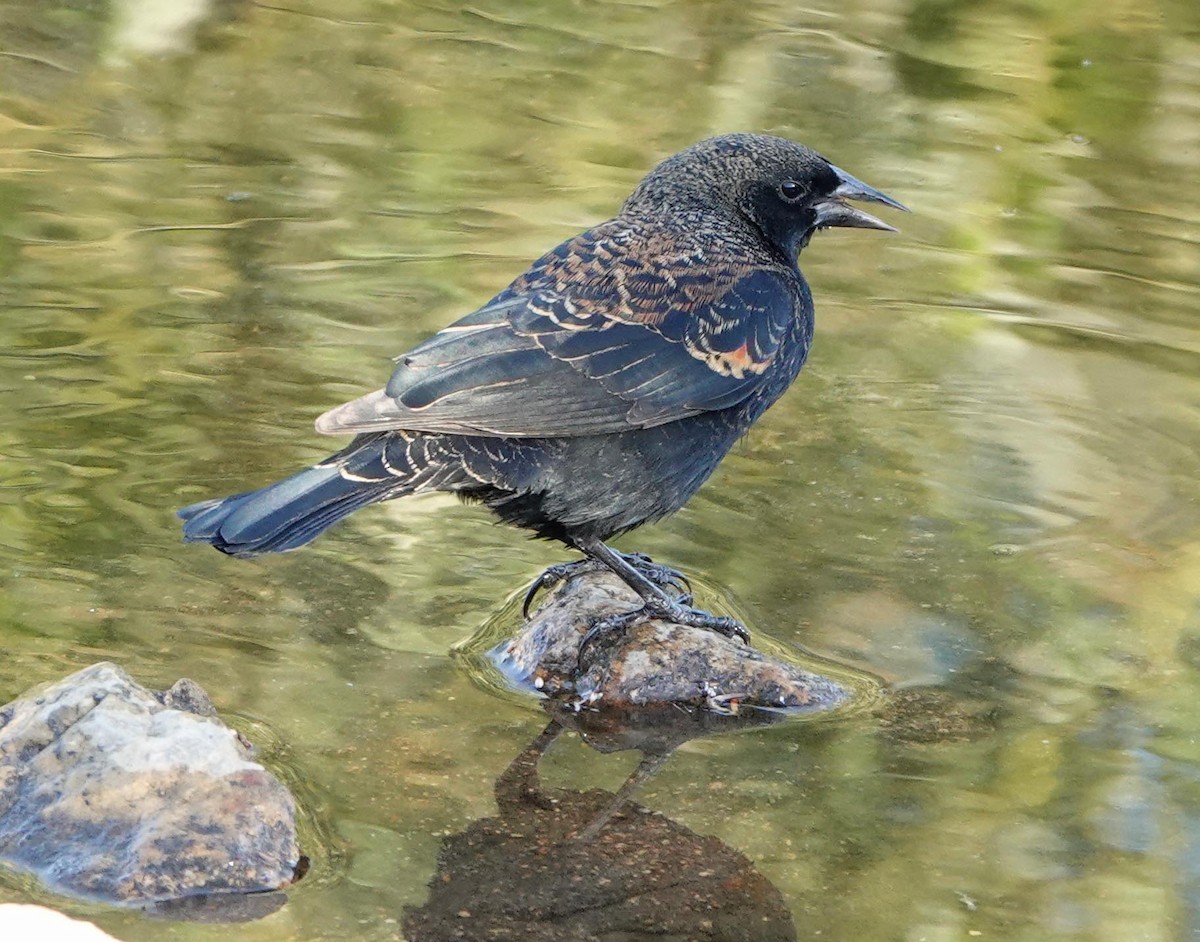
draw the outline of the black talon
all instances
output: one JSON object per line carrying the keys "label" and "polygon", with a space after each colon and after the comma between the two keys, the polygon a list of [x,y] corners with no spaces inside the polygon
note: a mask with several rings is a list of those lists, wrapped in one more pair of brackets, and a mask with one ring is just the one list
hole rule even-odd
{"label": "black talon", "polygon": [[748,630],[739,622],[732,618],[714,615],[708,612],[677,603],[660,612],[656,612],[653,616],[678,623],[715,632],[729,638],[737,638],[747,645],[751,642]]}
{"label": "black talon", "polygon": [[578,540],[575,545],[586,554],[586,559],[549,567],[533,582],[524,599],[523,612],[526,619],[538,591],[585,572],[610,570],[642,597],[643,607],[601,618],[589,627],[581,641],[576,659],[581,662],[585,652],[601,636],[617,630],[624,631],[638,622],[654,618],[713,631],[749,644],[749,632],[737,620],[692,608],[691,583],[684,574],[668,566],[655,563],[649,556],[640,553],[626,554],[615,551],[598,539]]}
{"label": "black talon", "polygon": [[553,565],[544,570],[531,585],[524,598],[522,609],[524,619],[528,620],[532,603],[540,590],[552,588],[560,582],[572,576],[588,571],[598,571],[608,568],[589,558],[570,563]]}
{"label": "black talon", "polygon": [[681,594],[691,595],[692,589],[690,581],[684,573],[664,564],[655,563],[651,557],[643,553],[633,553],[631,554],[621,554],[627,562],[653,582],[661,587],[671,586],[680,590]]}
{"label": "black talon", "polygon": [[625,631],[644,616],[645,608],[630,612],[602,617],[593,623],[583,637],[577,655],[577,670],[581,670],[584,652],[600,637],[614,631]]}
{"label": "black talon", "polygon": [[739,622],[732,618],[714,615],[678,602],[663,603],[655,601],[629,612],[606,616],[593,623],[581,641],[577,656],[577,670],[582,670],[582,663],[585,651],[600,637],[615,631],[625,631],[643,620],[659,619],[715,632],[729,638],[737,638],[748,646],[751,639],[748,630]]}
{"label": "black talon", "polygon": [[[678,596],[675,600],[687,607],[692,602],[692,589],[690,581],[685,574],[666,565],[655,563],[648,555],[641,553],[615,553],[615,555],[657,589],[673,589]],[[551,588],[569,578],[589,572],[612,571],[612,567],[600,559],[590,556],[582,560],[550,566],[533,581],[524,598],[522,608],[523,618],[528,620],[534,600],[540,591]]]}
{"label": "black talon", "polygon": [[542,576],[540,576],[532,583],[523,600],[522,607],[522,613],[523,619],[527,621],[530,616],[530,610],[531,604],[536,595],[544,584]]}

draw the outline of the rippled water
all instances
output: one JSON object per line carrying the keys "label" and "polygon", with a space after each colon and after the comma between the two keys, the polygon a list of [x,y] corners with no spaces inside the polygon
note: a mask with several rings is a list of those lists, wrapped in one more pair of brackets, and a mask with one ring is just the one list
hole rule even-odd
{"label": "rippled water", "polygon": [[[327,453],[312,417],[382,381],[390,357],[488,297],[547,246],[610,213],[654,161],[712,132],[759,129],[797,138],[914,208],[900,235],[822,233],[801,259],[818,301],[818,342],[804,375],[682,514],[620,542],[695,572],[762,633],[884,678],[894,690],[886,709],[689,742],[639,794],[640,803],[744,855],[778,892],[802,939],[1179,939],[1200,937],[1200,14],[1194,1],[1024,4],[886,0],[802,6],[769,2],[424,5],[381,0],[17,2],[0,5],[0,698],[99,659],[114,659],[150,685],[193,676],[300,787],[315,868],[278,915],[235,930],[245,940],[399,939],[405,908],[424,903],[443,842],[497,812],[492,784],[546,723],[534,702],[488,689],[452,653],[562,550],[525,539],[441,495],[362,512],[301,553],[245,564],[181,542],[172,509],[195,499],[264,483]],[[559,789],[618,788],[637,754],[601,754],[568,737],[541,763],[544,782]],[[229,928],[161,923],[65,903],[126,940],[219,939]],[[24,880],[4,877],[0,900],[45,899]]]}

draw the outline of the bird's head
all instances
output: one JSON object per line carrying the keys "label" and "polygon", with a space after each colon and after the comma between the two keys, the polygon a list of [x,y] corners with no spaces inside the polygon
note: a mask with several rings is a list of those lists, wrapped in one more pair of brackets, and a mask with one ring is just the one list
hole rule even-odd
{"label": "bird's head", "polygon": [[786,139],[764,135],[730,134],[704,140],[660,163],[645,177],[626,203],[626,210],[656,207],[734,214],[755,226],[771,244],[793,259],[817,230],[836,226],[896,230],[881,219],[848,204],[848,200],[876,202],[907,212],[902,204],[835,166],[811,149]]}

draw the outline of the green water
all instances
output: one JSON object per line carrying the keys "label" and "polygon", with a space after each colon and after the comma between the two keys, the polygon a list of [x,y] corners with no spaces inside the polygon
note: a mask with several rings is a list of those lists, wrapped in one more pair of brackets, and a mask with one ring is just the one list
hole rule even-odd
{"label": "green water", "polygon": [[[424,902],[443,839],[494,813],[493,782],[546,722],[532,701],[488,690],[451,653],[544,566],[565,556],[438,495],[364,511],[301,552],[247,564],[180,542],[174,507],[268,482],[328,452],[310,424],[322,410],[383,383],[391,357],[488,298],[546,247],[610,213],[660,157],[720,130],[764,130],[798,139],[912,207],[901,234],[821,233],[801,259],[819,308],[817,344],[803,376],[680,515],[620,541],[696,574],[761,633],[885,678],[913,704],[903,716],[866,711],[687,744],[639,796],[643,804],[744,854],[779,891],[801,937],[828,940],[1167,940],[1200,938],[1200,8],[1193,0],[759,2],[407,3],[378,0],[9,0],[0,10],[0,698],[98,660],[114,659],[151,686],[192,676],[299,787],[314,867],[279,914],[239,928],[167,923],[61,902],[127,941],[400,939],[404,908]],[[560,789],[618,788],[637,754],[601,755],[568,737],[542,763],[544,780]],[[1,877],[0,901],[48,899],[20,878]]]}

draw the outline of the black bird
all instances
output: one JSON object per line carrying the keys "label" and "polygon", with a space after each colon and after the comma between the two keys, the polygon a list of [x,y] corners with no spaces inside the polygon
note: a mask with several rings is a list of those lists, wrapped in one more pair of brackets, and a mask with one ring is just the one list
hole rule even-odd
{"label": "black bird", "polygon": [[[659,617],[746,637],[739,623],[688,607],[665,588],[682,577],[642,556],[617,553],[604,541],[677,511],[710,475],[733,444],[793,382],[807,357],[813,333],[813,300],[796,258],[817,230],[835,226],[895,230],[844,201],[865,200],[905,208],[798,143],[765,135],[735,134],[707,139],[661,162],[640,183],[615,217],[551,249],[491,301],[402,356],[386,387],[322,414],[315,428],[325,434],[355,433],[347,447],[319,464],[262,489],[183,508],[184,538],[239,557],[296,549],[360,507],[412,493],[443,489],[483,503],[506,522],[568,544],[617,574],[643,597],[644,606],[603,626],[620,628],[644,617]],[[563,575],[557,566],[537,586]]]}

